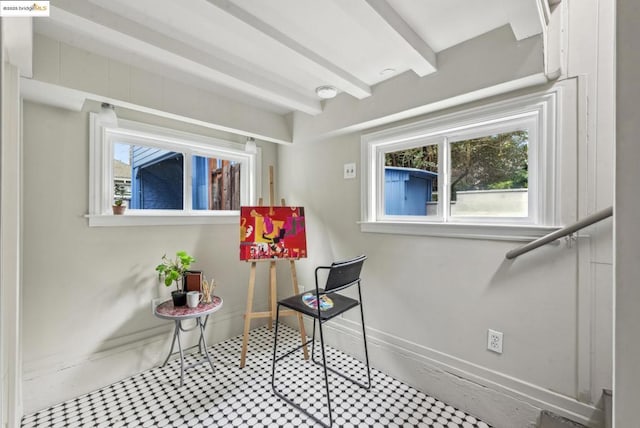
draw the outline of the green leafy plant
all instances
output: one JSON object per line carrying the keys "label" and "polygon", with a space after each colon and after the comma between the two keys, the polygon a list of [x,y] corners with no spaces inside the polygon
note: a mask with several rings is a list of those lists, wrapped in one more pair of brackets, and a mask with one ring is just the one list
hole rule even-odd
{"label": "green leafy plant", "polygon": [[156,266],[155,270],[158,272],[159,280],[163,280],[166,286],[169,287],[174,282],[175,282],[177,290],[180,291],[179,282],[183,277],[184,273],[189,270],[191,264],[195,262],[195,258],[189,255],[184,251],[177,251],[175,259],[171,259],[166,256],[166,253],[162,258],[162,263]]}
{"label": "green leafy plant", "polygon": [[122,205],[124,200],[126,189],[125,185],[120,184],[116,184],[115,187],[115,193],[116,197],[115,198],[114,205],[118,206]]}

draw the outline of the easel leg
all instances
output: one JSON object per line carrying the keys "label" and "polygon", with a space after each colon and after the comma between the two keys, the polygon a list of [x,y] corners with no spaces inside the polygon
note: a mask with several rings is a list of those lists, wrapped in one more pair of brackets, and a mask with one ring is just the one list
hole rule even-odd
{"label": "easel leg", "polygon": [[252,262],[251,265],[246,309],[244,317],[244,321],[243,340],[240,365],[240,368],[244,368],[247,351],[251,318],[250,314],[253,312],[253,303],[255,282],[256,270],[256,262]]}
{"label": "easel leg", "polygon": [[275,318],[276,308],[277,293],[276,272],[276,263],[272,261],[270,264],[269,290],[270,313],[269,320],[269,330],[272,330],[273,323]]}
{"label": "easel leg", "polygon": [[[299,295],[299,289],[297,279],[297,275],[294,260],[290,260],[291,279],[292,281],[293,291],[294,295]],[[306,343],[306,333],[302,316],[298,311],[297,316],[301,338],[302,343]],[[306,345],[303,347],[303,351],[305,360],[309,359],[307,346]]]}

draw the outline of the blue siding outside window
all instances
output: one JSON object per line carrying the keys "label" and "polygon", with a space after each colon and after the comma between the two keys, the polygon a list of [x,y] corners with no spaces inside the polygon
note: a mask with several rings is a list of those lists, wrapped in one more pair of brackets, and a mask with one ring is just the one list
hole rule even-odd
{"label": "blue siding outside window", "polygon": [[131,209],[166,209],[183,210],[183,181],[184,161],[182,153],[170,152],[163,150],[139,146],[135,146],[133,150],[132,169],[132,184]]}
{"label": "blue siding outside window", "polygon": [[209,203],[208,162],[208,158],[200,156],[193,156],[192,198],[193,210],[205,210],[209,209]]}
{"label": "blue siding outside window", "polygon": [[427,202],[432,201],[433,193],[433,186],[437,177],[436,173],[418,169],[401,167],[385,167],[385,215],[418,215],[423,216],[427,215]]}

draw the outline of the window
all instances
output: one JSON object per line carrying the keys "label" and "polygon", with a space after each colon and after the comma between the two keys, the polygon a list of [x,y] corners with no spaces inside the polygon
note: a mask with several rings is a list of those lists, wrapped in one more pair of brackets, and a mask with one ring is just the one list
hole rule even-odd
{"label": "window", "polygon": [[452,236],[481,237],[539,235],[556,226],[555,185],[557,99],[561,87],[549,92],[526,96],[362,136],[363,178],[362,211],[362,231]]}
{"label": "window", "polygon": [[[91,114],[91,188],[89,222],[90,226],[161,224],[194,224],[228,222],[236,222],[241,204],[251,204],[255,197],[258,158],[260,153],[247,153],[241,144],[176,131],[120,119],[118,128],[102,127],[97,114]],[[111,216],[111,206],[115,198],[115,190],[118,186],[123,189],[127,216]]]}
{"label": "window", "polygon": [[383,179],[380,183],[385,190],[379,194],[383,198],[381,219],[392,219],[400,221],[405,217],[425,217],[424,221],[455,222],[521,222],[532,223],[535,212],[529,210],[529,163],[535,161],[528,148],[536,146],[536,121],[526,116],[519,118],[499,121],[488,126],[482,124],[458,131],[447,131],[436,137],[430,137],[425,141],[398,142],[381,145],[378,150],[384,163]]}

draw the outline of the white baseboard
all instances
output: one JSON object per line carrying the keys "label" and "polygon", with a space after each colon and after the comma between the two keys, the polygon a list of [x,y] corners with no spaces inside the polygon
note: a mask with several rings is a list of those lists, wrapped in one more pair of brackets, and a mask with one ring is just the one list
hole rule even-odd
{"label": "white baseboard", "polygon": [[[603,412],[594,406],[580,402],[573,398],[552,392],[543,388],[455,357],[400,338],[375,329],[367,328],[367,337],[370,362],[372,366],[422,391],[478,417],[495,427],[514,428],[536,427],[541,410],[548,410],[589,427],[597,428],[603,426]],[[360,324],[344,319],[337,322],[324,324],[328,344],[363,359],[364,354]]]}
{"label": "white baseboard", "polygon": [[[95,351],[89,354],[79,355],[71,352],[24,363],[23,392],[24,413],[28,414],[101,388],[161,364],[169,351],[173,332],[173,323],[164,323],[163,325],[137,332],[133,334],[108,339]],[[222,314],[217,314],[208,321],[206,339],[209,345],[238,335],[242,332],[244,308],[235,308]],[[196,332],[181,335],[185,349],[197,344],[198,337]]]}

